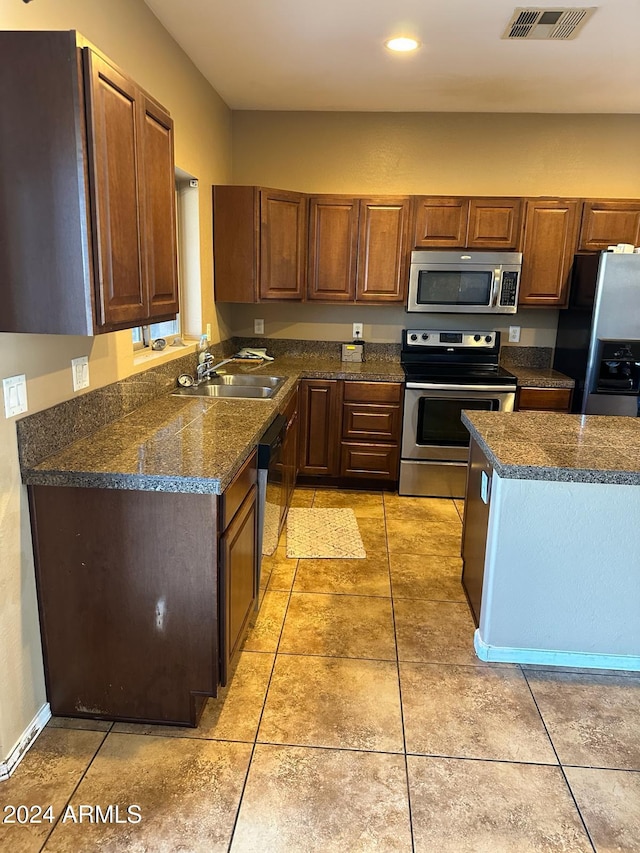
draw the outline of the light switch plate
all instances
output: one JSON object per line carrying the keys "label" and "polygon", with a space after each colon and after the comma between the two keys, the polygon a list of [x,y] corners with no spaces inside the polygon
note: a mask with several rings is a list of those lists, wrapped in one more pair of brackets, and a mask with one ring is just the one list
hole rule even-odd
{"label": "light switch plate", "polygon": [[89,372],[88,357],[84,356],[71,360],[72,370],[73,390],[76,391],[89,387]]}
{"label": "light switch plate", "polygon": [[5,417],[10,418],[28,411],[27,396],[26,375],[19,375],[3,379],[3,388],[5,408]]}

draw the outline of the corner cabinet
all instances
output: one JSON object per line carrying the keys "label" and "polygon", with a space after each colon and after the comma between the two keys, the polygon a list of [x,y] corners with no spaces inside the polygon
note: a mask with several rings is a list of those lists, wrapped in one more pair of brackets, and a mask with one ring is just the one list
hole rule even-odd
{"label": "corner cabinet", "polygon": [[0,32],[2,89],[7,95],[0,106],[0,158],[11,165],[12,180],[3,181],[0,193],[0,275],[6,284],[0,299],[0,331],[89,335],[168,319],[178,312],[173,139],[173,123],[166,110],[74,31],[52,32]]}
{"label": "corner cabinet", "polygon": [[372,303],[404,303],[410,242],[411,205],[408,197],[349,198],[341,196],[317,196],[310,199],[308,284],[307,289],[308,300],[314,301]]}
{"label": "corner cabinet", "polygon": [[517,250],[520,242],[522,217],[522,199],[493,197],[479,198],[421,196],[415,199],[415,223],[414,244],[416,248],[459,248]]}
{"label": "corner cabinet", "polygon": [[213,187],[214,284],[216,301],[247,303],[274,300],[302,300],[304,295],[307,227],[307,203],[304,194],[260,187],[219,185]]}
{"label": "corner cabinet", "polygon": [[572,263],[577,243],[580,220],[580,201],[576,199],[563,200],[553,199],[545,200],[531,199],[526,202],[523,249],[523,263],[519,299],[519,306],[564,307],[567,302]]}

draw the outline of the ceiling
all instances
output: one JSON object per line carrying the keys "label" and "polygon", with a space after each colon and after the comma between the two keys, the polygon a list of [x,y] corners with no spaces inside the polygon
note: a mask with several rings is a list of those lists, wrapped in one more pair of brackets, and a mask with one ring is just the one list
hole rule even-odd
{"label": "ceiling", "polygon": [[[519,3],[510,0],[281,0],[146,0],[147,4],[232,110],[303,110],[592,113],[640,113],[640,0],[593,0],[581,3],[564,0],[564,8],[597,5],[597,11],[573,41],[501,40],[501,36]],[[385,39],[397,34],[413,35],[423,43],[419,51],[410,55],[391,54],[383,45]],[[547,2],[539,4],[547,8],[563,8]]]}

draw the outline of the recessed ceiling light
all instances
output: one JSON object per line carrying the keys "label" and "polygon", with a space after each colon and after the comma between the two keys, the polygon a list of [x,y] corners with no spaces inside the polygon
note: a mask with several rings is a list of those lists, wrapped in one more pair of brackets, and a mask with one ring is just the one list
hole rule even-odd
{"label": "recessed ceiling light", "polygon": [[415,50],[420,46],[420,43],[415,39],[407,37],[394,37],[385,41],[385,47],[393,51],[400,52],[407,52]]}

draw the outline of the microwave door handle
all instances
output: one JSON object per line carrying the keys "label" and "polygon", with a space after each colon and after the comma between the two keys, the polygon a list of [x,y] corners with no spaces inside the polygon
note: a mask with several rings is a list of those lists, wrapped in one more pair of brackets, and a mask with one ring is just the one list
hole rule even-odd
{"label": "microwave door handle", "polygon": [[494,270],[492,286],[492,290],[490,302],[490,307],[493,308],[497,307],[499,295],[499,291],[501,276],[501,267]]}

